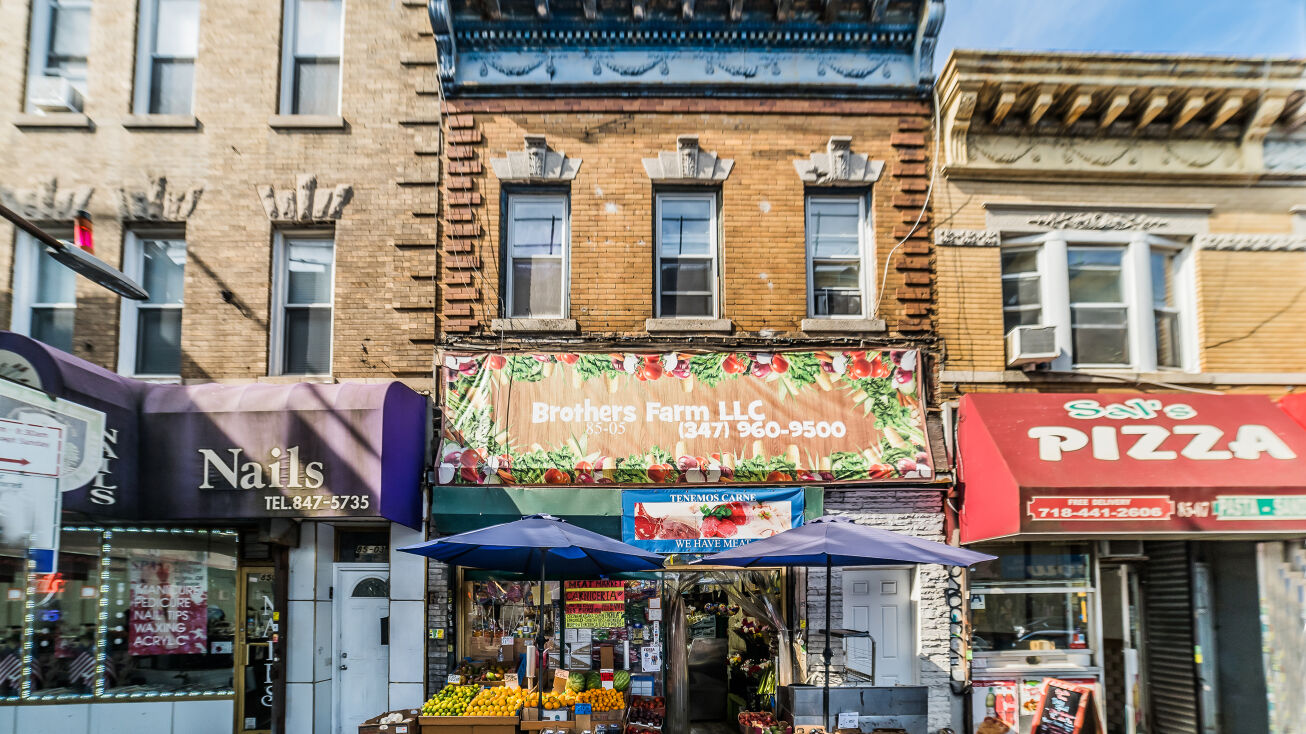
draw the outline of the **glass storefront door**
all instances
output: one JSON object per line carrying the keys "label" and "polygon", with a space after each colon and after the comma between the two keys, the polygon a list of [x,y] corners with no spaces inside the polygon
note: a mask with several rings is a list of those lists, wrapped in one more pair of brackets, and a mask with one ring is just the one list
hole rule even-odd
{"label": "glass storefront door", "polygon": [[273,727],[274,705],[278,667],[282,664],[276,653],[280,616],[275,604],[274,573],[272,567],[242,567],[239,571],[239,607],[241,618],[235,652],[236,725],[235,730],[238,734],[270,734]]}

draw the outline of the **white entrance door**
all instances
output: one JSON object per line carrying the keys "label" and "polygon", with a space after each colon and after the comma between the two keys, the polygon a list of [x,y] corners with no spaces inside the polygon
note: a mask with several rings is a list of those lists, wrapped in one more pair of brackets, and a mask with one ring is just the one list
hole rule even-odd
{"label": "white entrance door", "polygon": [[[874,684],[879,685],[911,685],[915,683],[915,648],[913,610],[911,598],[911,572],[906,569],[844,569],[843,574],[843,623],[847,629],[869,633],[874,640]],[[863,637],[848,637],[846,641],[847,668],[867,676],[872,674],[871,641]]]}
{"label": "white entrance door", "polygon": [[389,620],[389,595],[388,570],[385,565],[352,564],[336,566],[333,611],[335,633],[334,708],[334,734],[355,734],[361,722],[385,712],[388,706],[389,646],[382,641],[382,628]]}

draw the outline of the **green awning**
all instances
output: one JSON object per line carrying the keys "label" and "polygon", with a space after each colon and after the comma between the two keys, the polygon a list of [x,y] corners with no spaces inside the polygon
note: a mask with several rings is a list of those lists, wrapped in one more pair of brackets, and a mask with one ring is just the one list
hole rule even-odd
{"label": "green awning", "polygon": [[[526,515],[545,513],[560,517],[575,525],[615,538],[621,538],[621,489],[610,485],[587,487],[517,487],[497,485],[439,485],[431,490],[432,519],[435,532],[441,535],[455,534],[519,519]],[[804,487],[804,520],[809,521],[823,515],[823,487]]]}

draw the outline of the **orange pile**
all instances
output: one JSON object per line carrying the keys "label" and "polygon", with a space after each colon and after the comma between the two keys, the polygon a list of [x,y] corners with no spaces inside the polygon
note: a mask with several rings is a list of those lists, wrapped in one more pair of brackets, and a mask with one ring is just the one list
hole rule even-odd
{"label": "orange pile", "polygon": [[576,697],[579,703],[590,703],[594,712],[614,711],[624,709],[625,705],[624,694],[613,689],[605,689],[601,688],[582,692]]}
{"label": "orange pile", "polygon": [[502,686],[484,688],[474,699],[462,714],[468,716],[513,716],[517,715],[522,705],[533,698],[524,689]]}

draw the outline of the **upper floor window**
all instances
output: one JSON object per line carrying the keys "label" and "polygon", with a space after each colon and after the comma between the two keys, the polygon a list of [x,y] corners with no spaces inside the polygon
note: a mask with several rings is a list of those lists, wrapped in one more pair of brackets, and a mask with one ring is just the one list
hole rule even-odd
{"label": "upper floor window", "polygon": [[563,318],[567,316],[568,284],[568,201],[565,195],[513,194],[508,196],[507,239],[508,260],[507,277],[507,317],[512,318]]}
{"label": "upper floor window", "polygon": [[718,310],[718,237],[716,194],[710,193],[659,193],[656,198],[657,236],[657,266],[656,270],[657,318],[716,318]]}
{"label": "upper floor window", "polygon": [[1047,234],[1006,240],[1001,257],[1004,333],[1018,326],[1055,326],[1062,355],[1056,368],[1108,368],[1147,371],[1160,368],[1187,369],[1195,363],[1192,338],[1186,333],[1192,322],[1193,298],[1187,246],[1179,241],[1142,233],[1055,231]]}
{"label": "upper floor window", "polygon": [[[42,244],[25,233],[19,232],[17,236],[13,275],[13,307],[11,317],[11,330],[31,337],[63,351],[71,352],[73,348],[74,318],[76,307],[76,277],[75,272],[50,257]],[[48,232],[63,241],[72,242],[72,230],[50,228]]]}
{"label": "upper floor window", "polygon": [[280,108],[283,114],[338,115],[340,111],[340,68],[342,37],[343,0],[285,0],[283,43],[283,61]]}
{"label": "upper floor window", "polygon": [[824,196],[808,195],[807,200],[806,230],[809,295],[808,313],[813,317],[850,318],[864,318],[867,299],[865,258],[866,252],[866,227],[865,198],[860,196]]}
{"label": "upper floor window", "polygon": [[29,112],[75,112],[82,110],[82,99],[86,92],[86,74],[89,40],[91,0],[33,0],[30,28],[27,97],[26,105]]}
{"label": "upper floor window", "polygon": [[124,258],[124,272],[141,283],[150,296],[145,302],[122,299],[122,314],[120,330],[119,372],[128,375],[159,377],[175,377],[180,375],[181,359],[181,333],[185,268],[187,256],[186,242],[179,232],[130,233],[127,237]]}
{"label": "upper floor window", "polygon": [[334,263],[334,243],[332,237],[321,233],[279,233],[276,244],[276,270],[274,274],[274,308],[272,326],[270,374],[304,374],[325,375],[331,373]]}
{"label": "upper floor window", "polygon": [[137,114],[166,114],[189,115],[192,110],[194,68],[198,42],[199,0],[141,0],[138,27],[138,42],[134,110]]}

